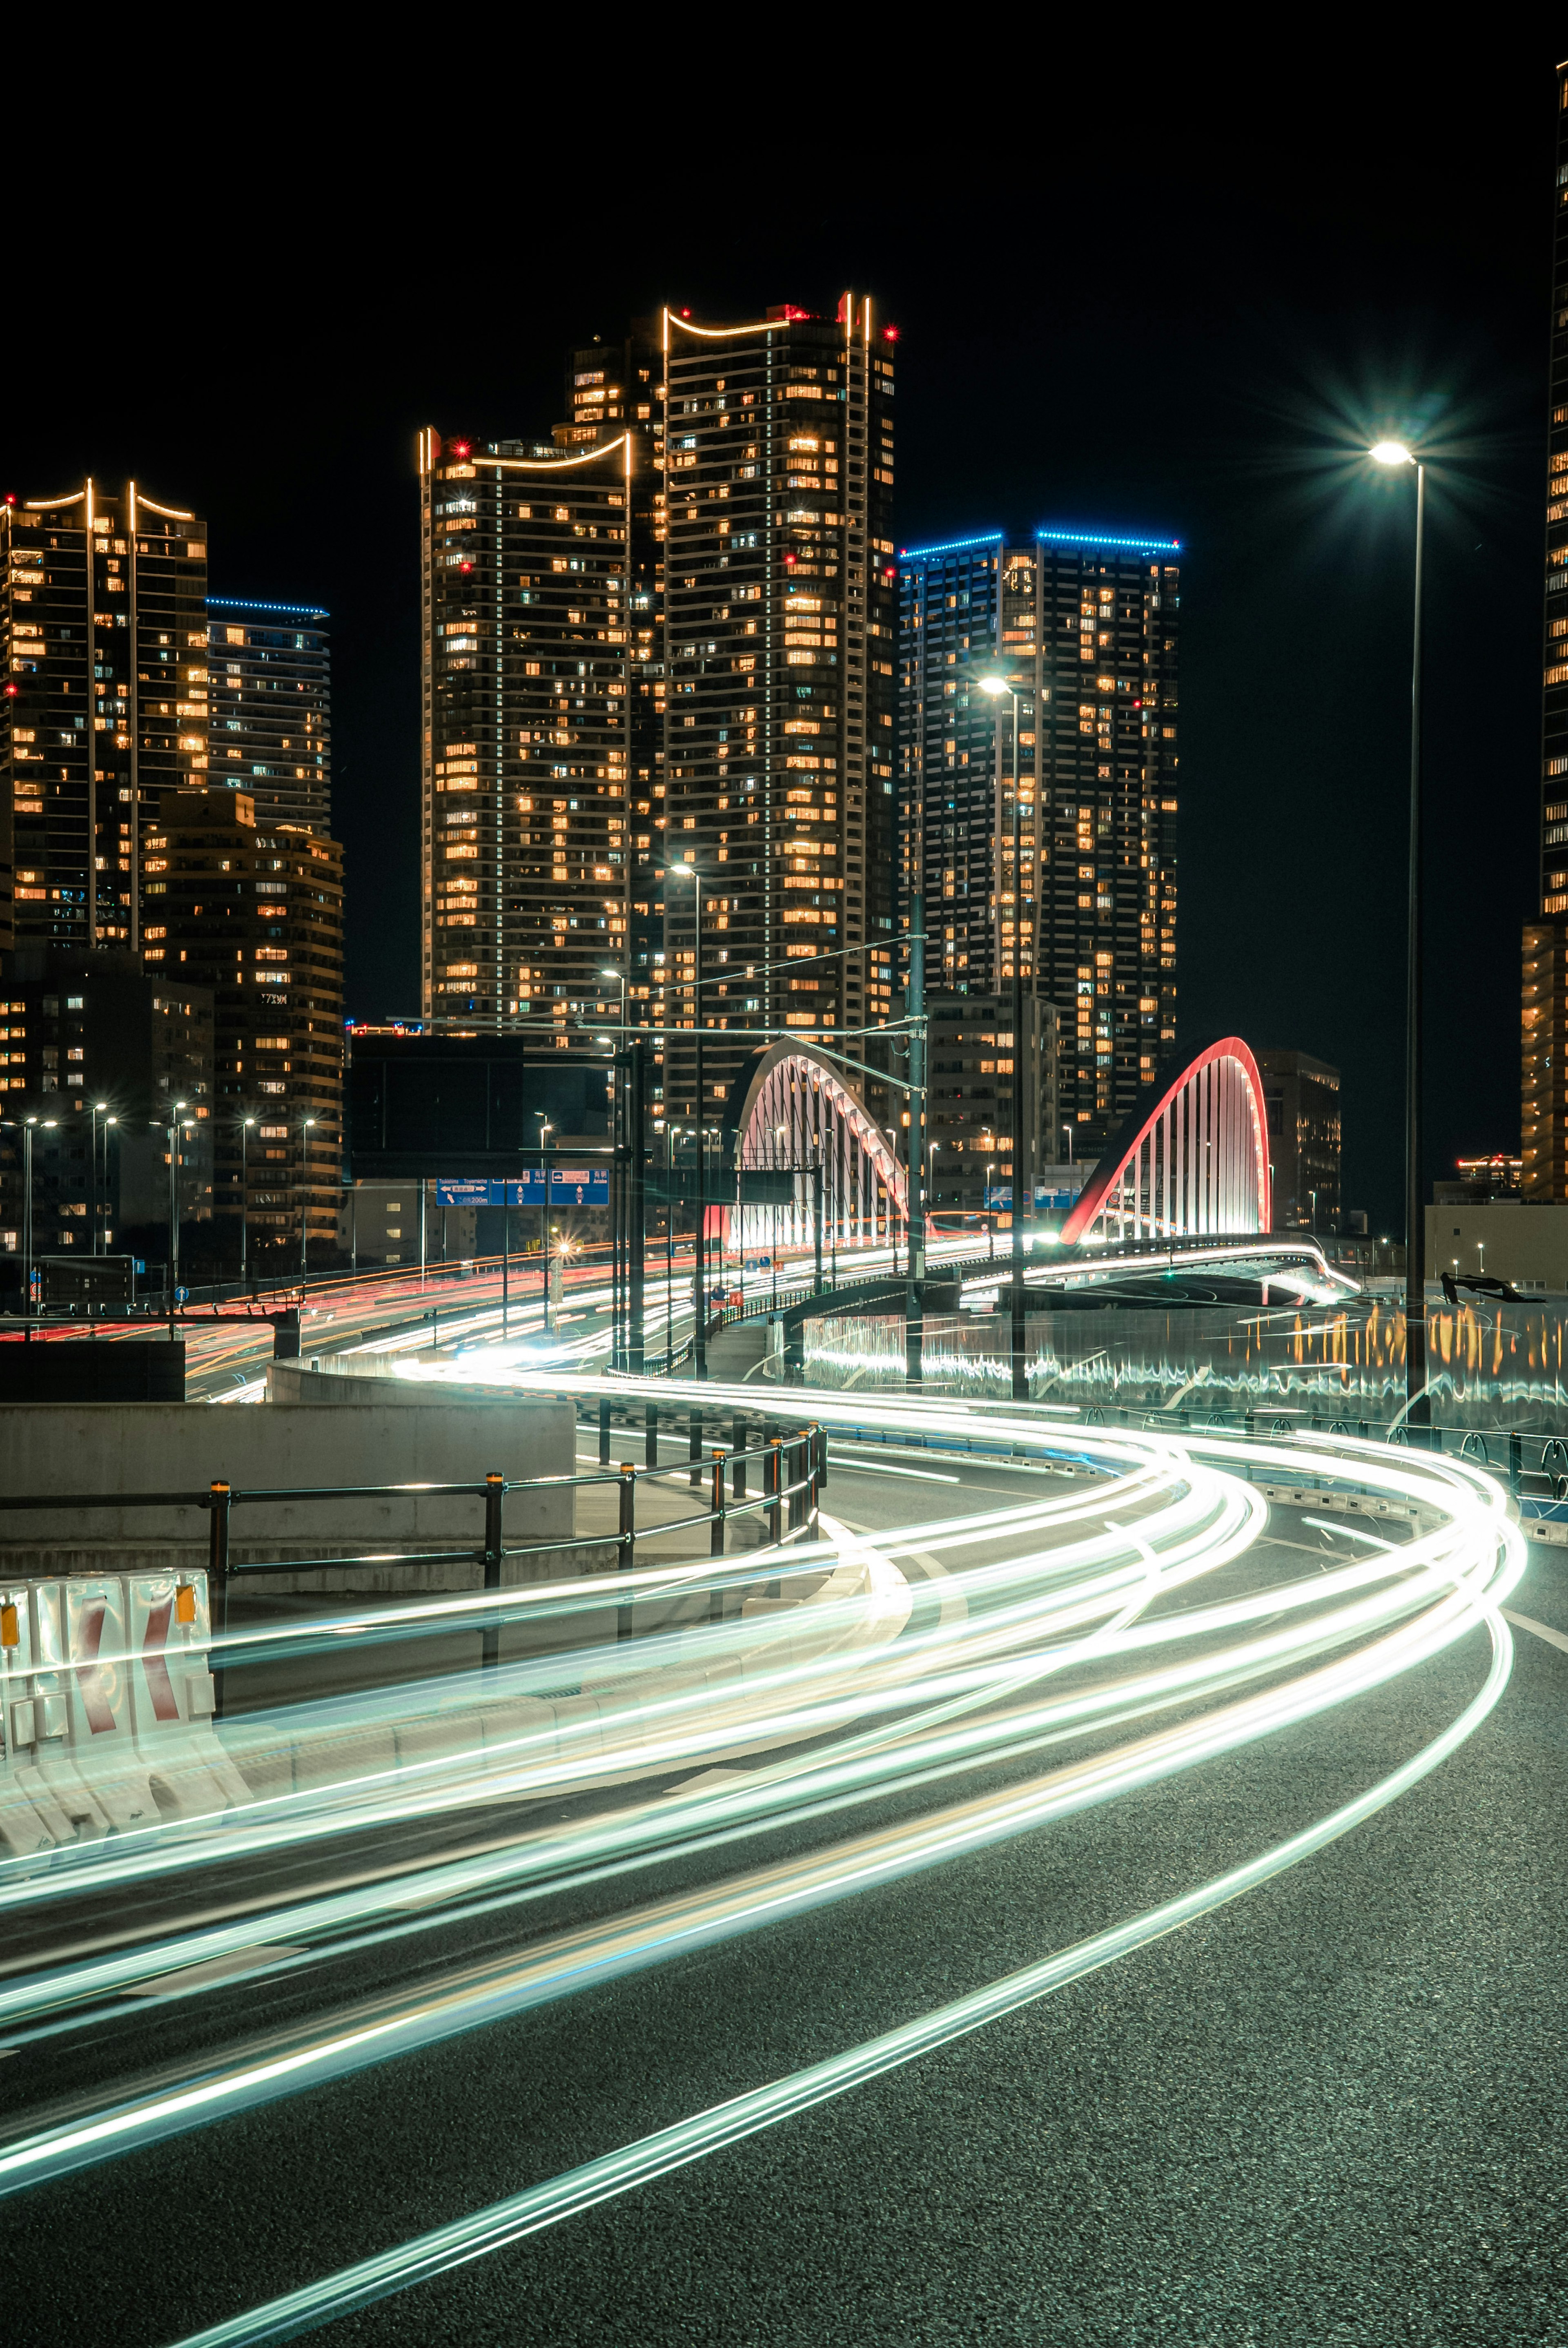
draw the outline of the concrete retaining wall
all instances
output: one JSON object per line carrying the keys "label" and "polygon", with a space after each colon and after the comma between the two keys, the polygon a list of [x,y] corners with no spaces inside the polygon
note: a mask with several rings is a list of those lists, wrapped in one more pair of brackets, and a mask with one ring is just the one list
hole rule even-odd
{"label": "concrete retaining wall", "polygon": [[[101,1570],[112,1555],[125,1571],[206,1561],[208,1512],[186,1508],[72,1510],[67,1495],[205,1489],[216,1478],[246,1488],[480,1481],[491,1470],[518,1479],[575,1473],[575,1413],[571,1404],[530,1398],[444,1395],[318,1374],[313,1382],[351,1389],[343,1400],[215,1409],[161,1404],[32,1405],[0,1410],[0,1494],[61,1494],[59,1508],[0,1513],[0,1562],[14,1573]],[[484,1508],[480,1498],[397,1496],[234,1507],[231,1554],[239,1560],[480,1544]],[[330,1576],[245,1576],[246,1588],[349,1588],[364,1591],[468,1586],[470,1568],[397,1568]],[[505,1510],[504,1537],[509,1543],[569,1541],[575,1528],[570,1488],[510,1494]],[[515,1561],[519,1580],[551,1570],[546,1559]]]}

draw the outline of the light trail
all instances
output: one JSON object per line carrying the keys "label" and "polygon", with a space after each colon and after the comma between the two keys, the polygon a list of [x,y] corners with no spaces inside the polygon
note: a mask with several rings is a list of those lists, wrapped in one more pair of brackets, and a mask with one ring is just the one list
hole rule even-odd
{"label": "light trail", "polygon": [[[798,1585],[834,1570],[815,1596],[757,1602],[737,1619],[675,1622],[630,1642],[554,1652],[487,1678],[485,1732],[366,1763],[364,1739],[475,1706],[450,1681],[408,1684],[307,1708],[325,1760],[313,1786],[52,1856],[47,1874],[0,1864],[0,1890],[14,1908],[135,1889],[189,1871],[496,1803],[593,1794],[589,1815],[522,1827],[481,1850],[316,1890],[200,1929],[42,1966],[0,1988],[0,2024],[10,2040],[89,2024],[106,2001],[185,1968],[250,1952],[272,1972],[410,1942],[461,1917],[499,1918],[590,1884],[642,1877],[637,1903],[213,2056],[176,2064],[152,2088],[0,2144],[0,2193],[12,2191],[848,1898],[858,1898],[1206,1763],[1387,1685],[1485,1625],[1494,1650],[1482,1691],[1423,1752],[1353,1802],[1226,1876],[880,2037],[210,2333],[200,2342],[282,2339],[790,2116],[1058,1987],[1296,1862],[1403,1792],[1475,1727],[1501,1694],[1511,1650],[1499,1609],[1523,1570],[1524,1545],[1500,1487],[1467,1463],[1336,1437],[1272,1443],[1084,1428],[1051,1414],[923,1404],[917,1423],[933,1440],[979,1437],[1076,1472],[1009,1501],[865,1538],[826,1519],[815,1546],[503,1593],[515,1620],[560,1623],[611,1595],[735,1602],[778,1572]],[[1266,1550],[1269,1506],[1243,1474],[1313,1492],[1338,1483],[1399,1510],[1399,1539],[1338,1519],[1307,1519],[1354,1544],[1299,1580]],[[845,1430],[908,1436],[910,1404],[795,1390],[769,1407]],[[964,1607],[888,1606],[898,1558],[935,1552]],[[236,1766],[299,1730],[298,1710],[224,1725]],[[496,1607],[487,1594],[390,1610],[397,1637]],[[605,1382],[499,1368],[497,1381],[524,1390],[599,1400]],[[703,1853],[719,1871],[692,1890],[658,1892],[658,1871]],[[842,1837],[768,1861],[758,1839],[809,1828]],[[387,1616],[348,1613],[306,1635],[380,1634]],[[670,1396],[663,1382],[616,1381],[618,1397]],[[747,1388],[709,1385],[705,1406],[754,1401]],[[576,1689],[543,1718],[542,1690]],[[966,1794],[960,1780],[982,1769],[987,1790]]]}

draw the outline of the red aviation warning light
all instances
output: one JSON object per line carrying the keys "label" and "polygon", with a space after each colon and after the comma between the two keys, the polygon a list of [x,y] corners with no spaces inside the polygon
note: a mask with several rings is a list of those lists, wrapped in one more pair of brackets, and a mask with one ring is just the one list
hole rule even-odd
{"label": "red aviation warning light", "polygon": [[888,343],[895,343],[898,339],[900,331],[897,325],[887,324],[882,328],[882,338]]}
{"label": "red aviation warning light", "polygon": [[453,444],[453,454],[460,459],[466,459],[470,452],[470,444],[464,441],[459,441]]}

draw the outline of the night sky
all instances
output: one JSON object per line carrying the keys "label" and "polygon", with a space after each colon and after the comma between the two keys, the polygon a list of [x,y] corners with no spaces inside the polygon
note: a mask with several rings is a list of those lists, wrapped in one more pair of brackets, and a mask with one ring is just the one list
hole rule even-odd
{"label": "night sky", "polygon": [[[1385,59],[1248,63],[1255,81],[1111,55],[1055,100],[1042,87],[1016,110],[956,52],[954,90],[900,109],[897,138],[845,143],[764,171],[765,130],[718,117],[701,167],[691,122],[644,170],[629,113],[620,177],[612,137],[553,149],[544,105],[507,132],[497,159],[412,168],[411,121],[362,103],[224,127],[225,206],[201,211],[211,236],[179,293],[179,333],[159,301],[138,299],[99,350],[52,334],[10,378],[5,487],[28,497],[94,473],[206,513],[213,592],[324,603],[333,614],[336,827],[349,852],[349,1008],[364,1018],[417,1009],[417,547],[414,438],[421,423],[479,437],[542,433],[561,416],[565,349],[671,300],[718,319],[787,300],[831,312],[843,287],[868,288],[900,330],[898,531],[901,542],[1040,522],[1177,534],[1184,541],[1179,1040],[1223,1032],[1311,1051],[1342,1068],[1347,1203],[1399,1230],[1412,483],[1351,460],[1383,430],[1419,435],[1433,452],[1428,571],[1429,1179],[1461,1152],[1519,1148],[1519,924],[1535,907],[1541,562],[1555,51],[1416,67]],[[965,108],[989,88],[995,121]]]}

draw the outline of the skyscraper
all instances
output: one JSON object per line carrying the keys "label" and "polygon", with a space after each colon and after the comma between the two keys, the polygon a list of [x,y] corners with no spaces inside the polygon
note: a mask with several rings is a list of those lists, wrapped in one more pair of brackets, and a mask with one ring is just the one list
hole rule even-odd
{"label": "skyscraper", "polygon": [[323,609],[208,597],[211,781],[236,787],[251,796],[260,820],[292,823],[323,834],[331,831],[330,653]]}
{"label": "skyscraper", "polygon": [[16,940],[78,948],[102,943],[141,947],[141,839],[163,791],[200,777],[208,763],[206,527],[193,513],[153,501],[133,482],[110,493],[89,479],[77,490],[4,507],[5,573],[0,591],[8,675],[0,741],[0,803],[14,824],[15,901],[6,907]]}
{"label": "skyscraper", "polygon": [[891,1010],[894,806],[893,330],[875,327],[870,304],[845,295],[835,318],[784,305],[741,326],[703,326],[672,310],[619,342],[579,345],[568,359],[567,418],[546,442],[420,437],[424,653],[424,1014],[492,1028],[551,1022],[565,1039],[618,999],[607,970],[626,974],[630,1015],[674,1031],[661,1086],[672,1115],[694,1114],[695,1056],[678,1040],[694,1021],[694,893],[664,890],[666,863],[693,864],[704,884],[703,1026],[751,1031],[709,1047],[703,1077],[711,1114],[765,1024],[813,1032],[871,1025]]}
{"label": "skyscraper", "polygon": [[1526,923],[1523,933],[1522,1122],[1522,1189],[1524,1197],[1546,1201],[1568,1200],[1568,64],[1556,71],[1557,133],[1553,197],[1552,314],[1549,369],[1543,612],[1540,917]]}
{"label": "skyscraper", "polygon": [[[1177,672],[1179,541],[1043,528],[1017,543],[1001,531],[905,551],[900,564],[900,880],[906,895],[923,888],[931,983],[950,991],[996,994],[1019,968],[1060,1014],[1060,1116],[1073,1124],[1080,1151],[1104,1142],[1174,1044],[1176,1001]],[[1018,692],[1016,728],[1012,699],[976,690],[979,675],[1004,675]],[[1013,774],[1019,778],[1016,870]]]}
{"label": "skyscraper", "polygon": [[425,1016],[494,1028],[552,1018],[567,1038],[578,1014],[600,1010],[607,957],[625,961],[630,914],[632,642],[628,567],[634,438],[624,429],[579,447],[450,438],[421,433],[423,870],[422,1007]]}
{"label": "skyscraper", "polygon": [[[699,325],[686,310],[663,312],[664,481],[664,860],[694,865],[702,877],[705,937],[702,1014],[704,1029],[776,1027],[825,1035],[870,1027],[891,1010],[894,901],[894,328],[876,324],[871,300],[845,294],[833,317],[783,304],[742,325]],[[694,891],[677,883],[663,891],[669,1028],[663,1097],[671,1117],[695,1114],[695,1056],[680,1040],[696,1018]],[[706,1043],[702,1112],[712,1118],[753,1041]]]}

